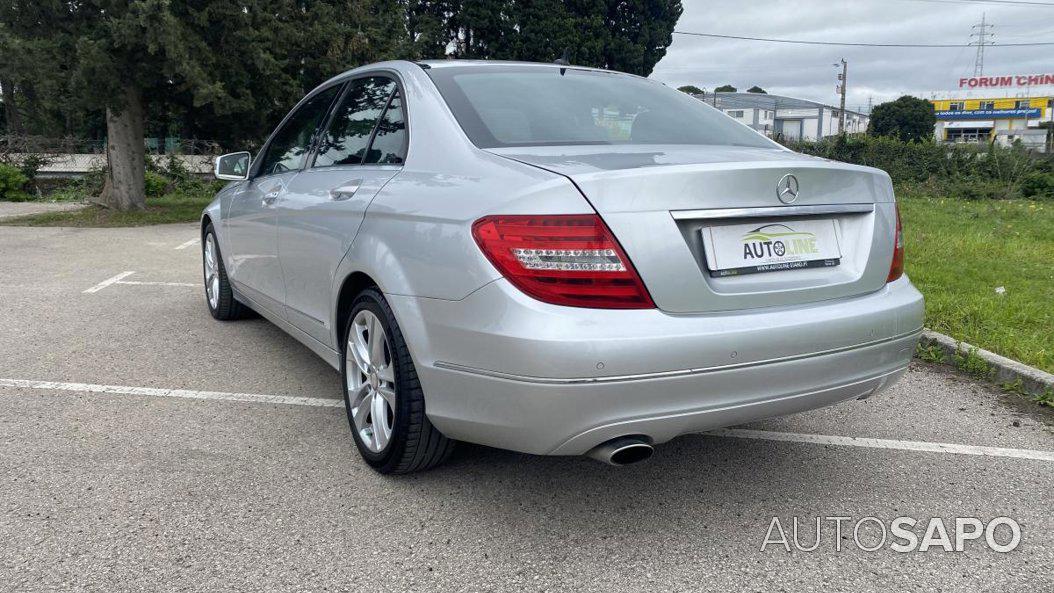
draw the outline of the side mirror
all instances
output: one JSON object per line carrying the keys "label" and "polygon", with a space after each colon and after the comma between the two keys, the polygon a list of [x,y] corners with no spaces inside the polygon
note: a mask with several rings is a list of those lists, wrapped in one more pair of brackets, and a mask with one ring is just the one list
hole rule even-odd
{"label": "side mirror", "polygon": [[217,179],[224,180],[238,181],[247,179],[251,161],[251,156],[249,152],[238,152],[223,155],[216,158],[214,168],[214,174]]}

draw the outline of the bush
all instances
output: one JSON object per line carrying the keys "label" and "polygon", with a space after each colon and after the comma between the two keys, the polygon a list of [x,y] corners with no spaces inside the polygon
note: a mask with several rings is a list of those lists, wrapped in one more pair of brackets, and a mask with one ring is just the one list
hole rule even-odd
{"label": "bush", "polygon": [[153,171],[147,170],[144,177],[145,185],[145,196],[148,198],[156,198],[167,194],[172,183],[168,178],[161,174]]}
{"label": "bush", "polygon": [[799,152],[839,161],[875,167],[887,171],[896,184],[926,184],[934,194],[971,199],[1030,197],[1049,197],[1054,191],[1050,184],[1054,173],[1050,173],[1054,162],[1051,156],[1034,154],[1019,147],[1005,148],[992,145],[963,145],[939,144],[932,141],[908,142],[886,137],[854,136],[836,136],[813,142],[804,141],[788,143],[788,147]]}
{"label": "bush", "polygon": [[937,193],[942,196],[971,200],[1010,199],[1017,197],[1015,189],[999,181],[970,178],[972,179],[947,180],[938,184]]}
{"label": "bush", "polygon": [[212,195],[219,191],[226,183],[216,183],[193,173],[188,169],[178,155],[170,154],[166,159],[157,161],[154,165],[154,169],[172,181],[168,191],[188,195]]}
{"label": "bush", "polygon": [[932,142],[907,142],[888,137],[852,136],[836,136],[813,142],[798,142],[787,145],[794,150],[829,159],[880,168],[888,172],[895,181],[924,181],[934,176],[939,177],[951,175],[964,164],[962,155],[949,155],[945,147]]}
{"label": "bush", "polygon": [[52,159],[46,156],[37,154],[29,154],[22,158],[19,164],[19,168],[22,173],[27,179],[27,187],[32,187],[39,194],[40,192],[39,187],[36,187],[37,175],[39,169],[50,163]]}
{"label": "bush", "polygon": [[1024,197],[1035,198],[1054,198],[1054,174],[1050,173],[1034,172],[1026,176],[1021,185],[1021,192]]}
{"label": "bush", "polygon": [[0,163],[0,200],[17,201],[24,201],[30,199],[29,195],[25,193],[24,189],[29,180],[27,176],[18,168],[4,163]]}

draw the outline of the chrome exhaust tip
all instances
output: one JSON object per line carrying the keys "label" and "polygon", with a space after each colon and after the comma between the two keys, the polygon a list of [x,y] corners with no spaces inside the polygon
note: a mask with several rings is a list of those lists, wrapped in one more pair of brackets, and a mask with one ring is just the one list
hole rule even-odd
{"label": "chrome exhaust tip", "polygon": [[622,466],[641,462],[650,458],[653,452],[653,447],[645,438],[634,436],[617,437],[599,445],[586,453],[587,456],[607,464],[617,466]]}

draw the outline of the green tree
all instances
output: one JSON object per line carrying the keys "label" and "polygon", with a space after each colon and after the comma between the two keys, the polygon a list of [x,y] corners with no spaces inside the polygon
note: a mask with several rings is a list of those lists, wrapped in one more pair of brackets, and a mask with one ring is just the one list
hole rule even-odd
{"label": "green tree", "polygon": [[144,135],[218,140],[225,146],[241,148],[257,143],[304,93],[333,75],[364,63],[400,57],[413,59],[450,57],[552,61],[568,51],[571,62],[647,75],[665,54],[682,9],[680,0],[291,0],[83,0],[8,0],[0,3],[0,95],[5,130],[19,134],[105,138],[109,168],[99,203],[116,209],[144,208]]}
{"label": "green tree", "polygon": [[684,86],[678,87],[678,90],[689,94],[698,95],[705,94],[704,90],[696,86],[692,85],[686,85]]}
{"label": "green tree", "polygon": [[[246,27],[257,20],[257,6],[242,7],[221,2],[175,3],[164,0],[97,0],[65,4],[67,25],[64,32],[74,38],[74,80],[86,105],[105,111],[108,167],[103,190],[97,200],[101,205],[122,210],[145,208],[144,169],[144,138],[149,106],[154,113],[162,112],[167,104],[187,100],[196,108],[207,107],[223,112],[239,101],[238,75],[231,67],[231,49],[238,56],[254,55],[260,48]],[[249,62],[247,70],[265,69],[275,89],[287,89],[291,86],[289,73],[277,68],[271,51],[262,55],[263,68]],[[222,42],[230,35],[241,37],[241,48],[232,48]],[[272,33],[272,43],[284,41],[273,25],[262,31]]]}
{"label": "green tree", "polygon": [[909,96],[903,96],[898,99],[875,106],[871,114],[868,129],[868,135],[893,137],[907,141],[921,141],[933,137],[936,119],[932,103],[920,98]]}
{"label": "green tree", "polygon": [[[82,2],[10,0],[0,7],[0,51],[18,58],[0,64],[0,81],[7,122],[12,122],[11,106],[15,107],[15,127],[38,133],[50,133],[53,128],[71,129],[71,113],[104,113],[109,166],[102,194],[96,199],[104,206],[125,210],[144,207],[144,138],[145,132],[190,134],[238,142],[259,137],[309,89],[334,74],[361,63],[393,57],[407,46],[401,4],[396,0],[249,0],[239,3],[217,0],[178,2],[170,0],[87,0]],[[29,125],[30,113],[42,121]],[[46,96],[44,107],[33,96]]]}
{"label": "green tree", "polygon": [[441,58],[447,56],[447,48],[453,48],[450,57],[470,59],[510,59],[547,62],[560,58],[567,50],[572,63],[628,72],[646,76],[664,55],[672,40],[672,31],[682,11],[681,0],[569,0],[565,2],[553,0],[453,0],[436,2],[413,0],[407,4],[406,22],[414,57]]}
{"label": "green tree", "polygon": [[62,3],[56,0],[40,0],[35,2],[12,1],[0,2],[0,92],[8,133],[15,135],[30,133],[38,135],[61,135],[67,124],[78,123],[79,115],[69,83],[69,55],[73,49],[70,37],[50,34],[64,28]]}
{"label": "green tree", "polygon": [[270,0],[258,2],[254,11],[243,12],[241,5],[215,0],[206,0],[212,6],[209,32],[202,37],[213,51],[203,66],[217,80],[216,93],[202,97],[199,86],[188,82],[164,104],[171,107],[172,125],[185,137],[219,140],[230,148],[254,148],[271,132],[278,122],[303,95],[332,76],[366,63],[397,58],[407,51],[407,35],[402,19],[403,7],[395,0]]}
{"label": "green tree", "polygon": [[714,93],[721,92],[738,92],[738,89],[730,84],[726,84],[721,86],[714,89]]}
{"label": "green tree", "polygon": [[748,93],[763,94],[768,94],[765,90],[760,87],[755,85],[745,91]]}

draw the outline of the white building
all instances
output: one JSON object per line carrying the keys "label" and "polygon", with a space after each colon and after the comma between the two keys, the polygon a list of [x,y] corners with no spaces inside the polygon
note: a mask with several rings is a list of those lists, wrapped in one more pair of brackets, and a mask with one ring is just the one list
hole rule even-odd
{"label": "white building", "polygon": [[[731,117],[770,137],[781,135],[786,139],[796,139],[813,140],[838,134],[838,108],[813,101],[776,95],[755,93],[721,93],[694,96],[721,110]],[[869,120],[867,115],[846,109],[845,133],[862,133],[866,131]]]}

